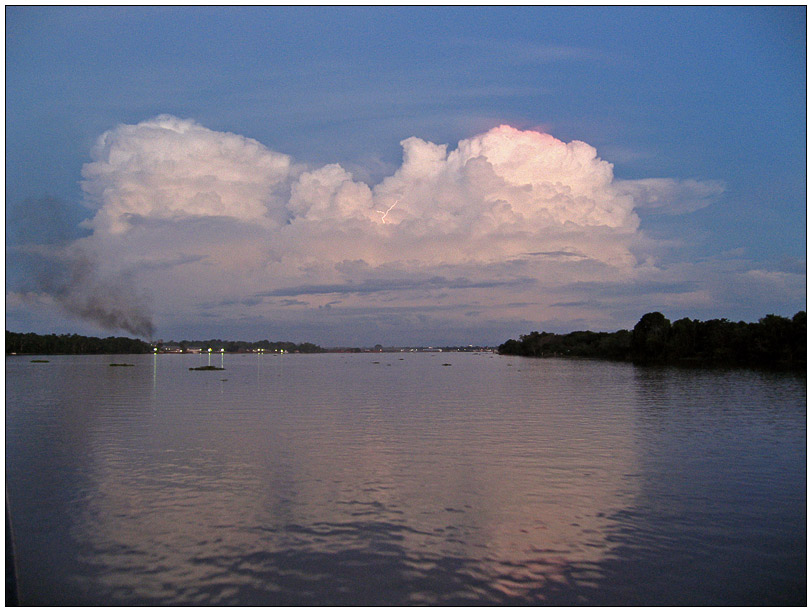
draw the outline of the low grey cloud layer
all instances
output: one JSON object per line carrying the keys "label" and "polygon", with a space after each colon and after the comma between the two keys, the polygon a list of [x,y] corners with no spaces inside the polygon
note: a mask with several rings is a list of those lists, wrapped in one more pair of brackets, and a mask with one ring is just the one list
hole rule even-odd
{"label": "low grey cloud layer", "polygon": [[[361,181],[338,163],[311,168],[250,138],[211,130],[191,120],[162,115],[135,125],[121,125],[100,136],[82,173],[86,204],[96,212],[85,224],[92,233],[67,247],[92,264],[92,271],[73,278],[72,295],[107,286],[102,279],[127,279],[128,292],[109,291],[99,308],[121,313],[116,298],[145,311],[121,326],[88,306],[72,307],[72,313],[93,317],[100,324],[142,334],[151,333],[150,309],[157,328],[170,330],[203,314],[234,322],[251,321],[303,329],[326,329],[336,319],[332,342],[362,342],[376,331],[366,328],[371,312],[426,311],[425,329],[475,329],[476,321],[593,320],[599,325],[625,324],[584,299],[577,287],[598,284],[635,294],[665,274],[654,253],[660,248],[641,231],[640,208],[675,215],[709,205],[724,190],[720,182],[660,178],[616,181],[611,163],[599,158],[594,147],[579,141],[564,143],[550,135],[503,125],[459,142],[454,149],[413,137],[402,140],[403,163],[374,186]],[[413,326],[410,338],[417,338],[421,319],[403,322]]]}

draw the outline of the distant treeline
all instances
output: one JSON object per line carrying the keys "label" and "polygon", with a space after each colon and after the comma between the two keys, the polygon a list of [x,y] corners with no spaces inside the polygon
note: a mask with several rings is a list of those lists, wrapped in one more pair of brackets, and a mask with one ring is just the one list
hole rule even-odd
{"label": "distant treeline", "polygon": [[32,333],[16,333],[6,330],[6,353],[31,354],[128,354],[149,353],[153,350],[151,345],[141,340],[124,337],[110,337],[106,338],[90,337],[73,334],[56,335],[56,334],[43,335]]}
{"label": "distant treeline", "polygon": [[43,335],[32,333],[17,333],[6,330],[6,353],[29,354],[130,354],[151,353],[156,345],[159,349],[168,344],[179,346],[183,349],[194,347],[213,350],[219,352],[221,348],[228,352],[246,352],[262,348],[268,352],[285,350],[287,352],[314,353],[323,352],[323,348],[311,343],[273,342],[266,340],[255,342],[214,340],[198,341],[185,341],[178,343],[162,343],[155,345],[136,339],[124,337],[110,337],[106,338],[90,337],[73,334],[56,335],[56,334]]}
{"label": "distant treeline", "polygon": [[298,344],[292,342],[282,341],[273,342],[268,340],[263,340],[254,342],[242,341],[232,341],[216,339],[196,341],[185,340],[178,342],[170,341],[157,344],[159,350],[171,347],[178,347],[184,351],[190,348],[201,348],[206,351],[210,347],[214,352],[218,352],[222,349],[226,352],[232,353],[239,352],[250,352],[261,349],[267,352],[279,352],[283,350],[286,352],[315,353],[325,352],[323,348],[315,344],[307,342]]}
{"label": "distant treeline", "polygon": [[772,314],[759,319],[758,323],[732,322],[726,319],[702,321],[683,318],[671,323],[661,312],[646,313],[631,331],[603,332],[580,331],[564,334],[535,331],[516,340],[509,340],[497,348],[500,354],[539,357],[560,356],[598,358],[633,362],[639,364],[672,364],[712,366],[763,367],[786,369],[804,369],[806,364],[806,312],[801,310],[790,319]]}

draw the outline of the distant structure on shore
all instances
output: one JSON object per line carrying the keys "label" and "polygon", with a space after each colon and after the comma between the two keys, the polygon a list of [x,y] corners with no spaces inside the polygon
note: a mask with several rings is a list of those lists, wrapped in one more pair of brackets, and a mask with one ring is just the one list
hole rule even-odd
{"label": "distant structure on shore", "polygon": [[273,342],[266,340],[256,342],[236,341],[227,341],[219,339],[189,341],[185,340],[180,342],[159,340],[151,343],[136,339],[121,337],[98,338],[69,334],[58,335],[54,334],[43,335],[32,333],[19,333],[6,330],[6,353],[10,355],[21,354],[132,354],[154,353],[159,354],[240,353],[272,354],[341,352],[348,353],[403,352],[492,352],[494,348],[477,345],[435,347],[431,346],[407,347],[385,347],[379,344],[373,347],[360,348],[352,347],[323,348],[313,343]]}

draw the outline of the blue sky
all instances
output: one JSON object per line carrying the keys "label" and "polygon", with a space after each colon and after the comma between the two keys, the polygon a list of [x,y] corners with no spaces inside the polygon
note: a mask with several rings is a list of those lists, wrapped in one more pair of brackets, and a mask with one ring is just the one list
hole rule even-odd
{"label": "blue sky", "polygon": [[[80,285],[70,261],[90,261],[95,289],[123,283],[147,312],[157,337],[284,337],[327,344],[496,342],[535,329],[563,330],[627,328],[650,309],[671,317],[755,319],[769,312],[788,315],[805,308],[806,214],[806,7],[759,7],[147,8],[6,7],[6,216],[7,328],[42,332],[119,333],[87,315],[91,308],[76,295],[65,301],[66,284]],[[202,150],[194,168],[258,163],[243,150],[220,158],[221,140],[230,133],[292,160],[285,178],[261,176],[240,165],[257,185],[298,194],[312,171],[324,185],[330,164],[339,164],[352,180],[331,173],[329,191],[309,192],[307,203],[258,198],[269,211],[275,206],[298,235],[285,268],[272,267],[271,246],[253,254],[257,269],[244,272],[241,284],[208,301],[196,287],[240,275],[240,266],[171,240],[172,249],[149,243],[146,231],[102,228],[101,213],[152,222],[150,236],[181,234],[190,242],[227,218],[241,222],[223,249],[236,254],[249,240],[270,245],[293,240],[288,229],[268,226],[268,217],[224,205],[230,195],[189,183],[186,205],[154,206],[174,178],[164,170],[126,168],[93,148],[103,133],[139,159],[166,159],[166,128],[148,122],[167,115],[190,123],[180,150]],[[633,210],[619,199],[604,206],[631,216],[617,222],[607,250],[624,251],[624,264],[602,257],[594,218],[564,241],[556,231],[585,217],[538,217],[593,175],[568,173],[556,198],[544,200],[540,177],[533,201],[518,203],[479,178],[451,197],[448,191],[470,174],[433,183],[436,193],[422,189],[427,177],[406,179],[403,141],[410,138],[455,150],[463,140],[491,151],[490,163],[507,147],[535,156],[535,176],[545,176],[545,147],[582,140],[611,167],[613,181],[600,196],[637,193]],[[483,256],[424,255],[433,243],[465,251],[484,230],[476,221],[506,198],[516,216],[495,232],[505,244]],[[367,206],[370,223],[382,221],[374,211],[398,201],[386,227],[346,229],[316,270],[307,259],[333,239],[328,232]],[[552,135],[557,142],[519,147],[519,133],[476,140],[500,125]],[[531,262],[526,253],[577,252],[580,267],[551,268]],[[408,224],[433,214],[435,200],[456,224],[443,231]],[[312,290],[289,296],[291,287],[345,287],[315,303]],[[340,184],[360,195],[351,206],[335,203]],[[400,244],[398,253],[356,249],[353,244]],[[199,208],[199,195],[214,193],[222,208]],[[104,174],[82,177],[91,163],[106,164]],[[586,260],[610,267],[585,273]],[[419,236],[427,237],[418,256],[411,252]],[[431,147],[418,146],[413,155],[431,157]],[[225,308],[229,300],[244,304],[239,312]],[[331,197],[331,213],[315,213]],[[499,179],[519,179],[503,167]],[[533,235],[531,243],[519,245],[516,237]]]}

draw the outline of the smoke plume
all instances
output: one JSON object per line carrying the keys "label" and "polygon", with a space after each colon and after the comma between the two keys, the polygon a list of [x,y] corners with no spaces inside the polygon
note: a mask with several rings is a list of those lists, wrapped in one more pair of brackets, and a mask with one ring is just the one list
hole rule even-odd
{"label": "smoke plume", "polygon": [[141,337],[150,338],[154,330],[149,302],[143,293],[136,289],[131,274],[124,272],[101,275],[98,261],[99,255],[86,248],[88,230],[79,227],[80,219],[74,209],[67,202],[51,197],[27,199],[7,211],[7,256],[15,261],[14,270],[18,276],[10,282],[22,291],[17,296],[33,307],[41,305],[47,295],[46,303],[56,304],[69,314],[94,323],[103,329],[114,331],[122,330]]}
{"label": "smoke plume", "polygon": [[123,330],[139,337],[149,339],[153,338],[154,326],[149,306],[146,297],[133,286],[131,274],[124,274],[111,278],[99,277],[98,268],[93,261],[85,256],[77,255],[75,259],[69,263],[66,282],[53,290],[53,295],[58,303],[69,313],[94,323],[106,330]]}

